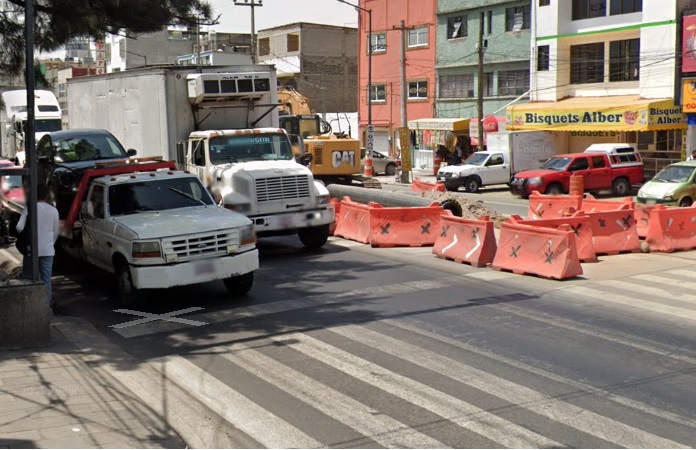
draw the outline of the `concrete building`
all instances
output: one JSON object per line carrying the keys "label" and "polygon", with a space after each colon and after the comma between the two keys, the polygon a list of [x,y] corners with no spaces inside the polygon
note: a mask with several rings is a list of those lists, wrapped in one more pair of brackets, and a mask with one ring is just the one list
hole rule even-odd
{"label": "concrete building", "polygon": [[[359,15],[359,124],[364,136],[368,121],[368,94],[372,100],[372,121],[374,128],[374,150],[392,154],[399,151],[397,128],[403,126],[401,118],[402,89],[400,73],[402,32],[399,28],[403,19],[406,29],[403,33],[406,49],[405,53],[406,75],[406,122],[435,117],[434,103],[435,95],[435,59],[436,37],[435,22],[436,0],[360,0],[361,7],[372,11],[372,42],[368,44],[368,14],[361,11]],[[372,91],[368,93],[368,77],[369,49],[372,45]]]}
{"label": "concrete building", "polygon": [[580,152],[593,142],[625,142],[637,145],[646,163],[646,173],[649,177],[662,167],[681,158],[686,125],[681,109],[674,104],[679,102],[680,45],[678,37],[682,12],[694,2],[675,0],[645,1],[635,0],[570,0],[564,1],[541,0],[533,2],[532,26],[531,103],[524,105],[513,105],[507,109],[507,128],[512,129],[531,129],[557,131],[562,135],[560,151]]}
{"label": "concrete building", "polygon": [[311,107],[318,113],[329,112],[353,112],[357,110],[357,30],[353,28],[307,23],[294,23],[258,31],[258,63],[275,65],[278,76],[278,83],[283,86],[291,86],[309,99]]}

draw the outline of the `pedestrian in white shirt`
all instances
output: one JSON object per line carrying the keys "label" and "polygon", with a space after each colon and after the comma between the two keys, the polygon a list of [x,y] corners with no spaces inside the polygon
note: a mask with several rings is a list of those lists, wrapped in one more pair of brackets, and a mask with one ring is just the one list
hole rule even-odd
{"label": "pedestrian in white shirt", "polygon": [[[55,253],[54,245],[57,240],[59,233],[59,215],[57,209],[45,201],[46,197],[46,190],[43,186],[39,186],[37,190],[37,213],[38,245],[39,269],[41,280],[46,284],[48,291],[48,306],[53,308],[51,282],[53,261]],[[25,254],[23,260],[23,266],[20,278],[29,280],[31,271],[31,254]],[[28,208],[24,208],[16,227],[18,233],[21,233],[26,225]]]}
{"label": "pedestrian in white shirt", "polygon": [[693,150],[691,156],[690,156],[686,158],[686,161],[691,161],[696,160],[696,150]]}

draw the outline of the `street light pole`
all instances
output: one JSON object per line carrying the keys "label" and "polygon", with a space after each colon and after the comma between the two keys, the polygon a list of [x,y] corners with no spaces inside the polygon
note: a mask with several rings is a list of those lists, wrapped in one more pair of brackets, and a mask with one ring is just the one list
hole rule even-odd
{"label": "street light pole", "polygon": [[372,10],[350,3],[345,0],[337,0],[338,2],[346,4],[355,8],[368,14],[368,79],[367,92],[368,114],[367,146],[367,150],[365,163],[364,176],[369,177],[373,177],[373,159],[372,157],[374,137],[374,129],[372,119],[372,56],[373,52],[372,35]]}
{"label": "street light pole", "polygon": [[234,5],[245,6],[251,6],[251,55],[253,64],[257,64],[258,62],[256,44],[255,33],[255,7],[263,7],[262,0],[234,0]]}
{"label": "street light pole", "polygon": [[27,106],[27,120],[24,132],[25,156],[29,172],[27,208],[28,208],[28,221],[24,226],[30,226],[31,258],[31,277],[34,282],[39,282],[39,268],[37,214],[37,189],[38,181],[37,158],[35,146],[35,129],[34,125],[35,113],[35,94],[34,39],[34,0],[26,0],[25,5],[25,54]]}

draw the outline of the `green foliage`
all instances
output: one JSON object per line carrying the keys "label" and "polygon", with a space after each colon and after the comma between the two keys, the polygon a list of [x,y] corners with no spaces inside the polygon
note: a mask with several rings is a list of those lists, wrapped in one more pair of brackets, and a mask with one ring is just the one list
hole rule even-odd
{"label": "green foliage", "polygon": [[[211,5],[204,0],[34,0],[35,10],[35,48],[42,51],[51,51],[60,48],[72,38],[83,36],[101,38],[108,33],[126,33],[136,34],[158,31],[169,25],[195,26],[196,20],[211,20]],[[0,0],[0,73],[17,74],[23,69],[24,53],[24,8],[25,0]]]}

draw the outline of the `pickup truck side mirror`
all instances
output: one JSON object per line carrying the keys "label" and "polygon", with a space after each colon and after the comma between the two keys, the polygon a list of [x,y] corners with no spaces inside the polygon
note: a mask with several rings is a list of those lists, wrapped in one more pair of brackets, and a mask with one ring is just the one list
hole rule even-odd
{"label": "pickup truck side mirror", "polygon": [[137,151],[134,149],[128,149],[127,151],[127,155],[130,157],[136,156],[137,155]]}
{"label": "pickup truck side mirror", "polygon": [[313,155],[311,154],[305,154],[301,156],[300,156],[298,160],[299,163],[303,165],[307,166],[311,163],[313,159]]}

